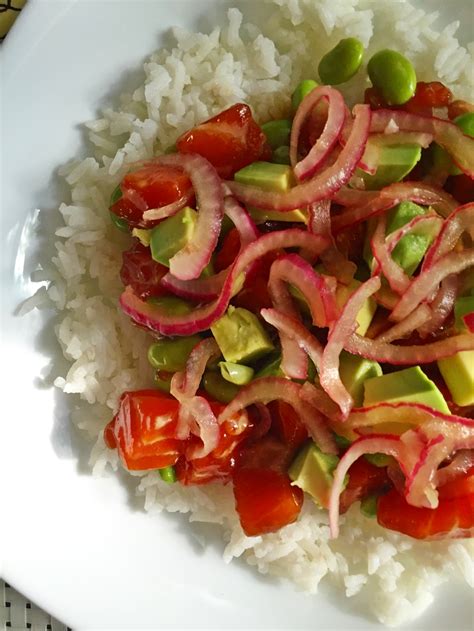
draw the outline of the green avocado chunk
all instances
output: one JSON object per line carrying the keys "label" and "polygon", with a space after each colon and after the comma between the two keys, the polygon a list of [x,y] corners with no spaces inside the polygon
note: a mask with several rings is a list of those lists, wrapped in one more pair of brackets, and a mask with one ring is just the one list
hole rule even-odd
{"label": "green avocado chunk", "polygon": [[196,211],[189,207],[185,207],[176,214],[164,220],[151,230],[150,243],[152,258],[156,261],[168,267],[170,259],[189,242],[192,237],[197,219],[197,215]]}
{"label": "green avocado chunk", "polygon": [[364,396],[364,383],[366,379],[377,377],[382,375],[382,370],[380,366],[377,362],[362,358],[343,351],[340,357],[340,366],[339,370],[341,379],[344,385],[354,400],[355,407],[362,407]]}
{"label": "green avocado chunk", "polygon": [[[457,405],[462,406],[474,405],[474,351],[469,350],[467,351],[461,351],[450,357],[438,360],[438,367],[449,390],[453,400]],[[466,332],[466,328],[463,320],[463,316],[474,311],[474,296],[459,297],[454,306],[455,319],[455,328],[460,333]]]}
{"label": "green avocado chunk", "polygon": [[376,173],[372,175],[366,173],[359,169],[355,173],[364,180],[366,190],[378,190],[392,183],[401,181],[415,166],[421,158],[421,147],[416,144],[401,144],[397,145],[387,145],[381,148],[379,162]]}
{"label": "green avocado chunk", "polygon": [[333,480],[333,474],[338,464],[339,460],[338,456],[323,453],[312,440],[305,445],[295,458],[288,471],[293,486],[297,486],[310,495],[314,499],[316,503],[324,508],[328,508],[329,502],[329,497]]}
{"label": "green avocado chunk", "polygon": [[255,186],[270,191],[285,192],[291,187],[294,182],[294,177],[291,167],[287,165],[260,161],[251,164],[237,171],[234,176],[235,181],[245,184]]}
{"label": "green avocado chunk", "polygon": [[400,402],[409,402],[427,405],[444,413],[450,414],[449,408],[442,394],[433,381],[428,378],[418,365],[388,374],[367,379],[364,383],[364,406],[372,405],[383,402],[395,403]]}
{"label": "green avocado chunk", "polygon": [[256,315],[246,309],[229,306],[227,313],[214,323],[211,327],[212,333],[226,361],[236,363],[244,363],[257,359],[275,349],[269,337]]}
{"label": "green avocado chunk", "polygon": [[[414,232],[404,236],[399,242],[392,252],[392,259],[401,266],[408,275],[412,275],[415,271],[425,255],[428,248],[433,240],[433,235],[426,232]],[[423,207],[410,201],[403,201],[388,212],[387,218],[387,235],[397,230],[405,225],[418,216],[426,215],[430,209]],[[372,221],[369,225],[364,251],[364,257],[370,267],[373,263],[373,257],[370,246],[370,242],[376,223]]]}

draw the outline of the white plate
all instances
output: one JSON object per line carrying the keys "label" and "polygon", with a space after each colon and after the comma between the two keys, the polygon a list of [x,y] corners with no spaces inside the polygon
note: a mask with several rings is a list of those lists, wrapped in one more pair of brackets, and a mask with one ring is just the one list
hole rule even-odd
{"label": "white plate", "polygon": [[[86,474],[86,450],[68,424],[68,407],[61,394],[41,387],[40,376],[58,350],[54,342],[51,314],[31,313],[22,318],[14,316],[15,307],[35,289],[28,280],[37,251],[51,245],[57,203],[61,193],[53,173],[57,166],[84,149],[79,123],[94,117],[100,104],[108,103],[136,77],[144,57],[162,43],[162,34],[171,23],[207,29],[221,19],[229,3],[209,0],[196,1],[30,0],[2,49],[3,78],[2,199],[2,379],[2,462],[6,484],[1,497],[3,536],[3,578],[74,629],[141,628],[375,629],[380,627],[352,609],[351,601],[325,593],[313,598],[259,575],[239,561],[227,566],[220,560],[223,544],[217,533],[187,524],[186,518],[179,515],[148,516],[131,500],[126,487],[115,478],[95,480]],[[464,588],[440,589],[438,603],[416,625],[417,629],[468,629],[471,623],[467,592]],[[469,16],[468,3],[443,3],[446,17],[454,7]],[[203,550],[195,539],[196,535],[205,535],[207,546]],[[35,211],[36,207],[46,209],[40,226]],[[423,7],[440,4],[424,0]]]}

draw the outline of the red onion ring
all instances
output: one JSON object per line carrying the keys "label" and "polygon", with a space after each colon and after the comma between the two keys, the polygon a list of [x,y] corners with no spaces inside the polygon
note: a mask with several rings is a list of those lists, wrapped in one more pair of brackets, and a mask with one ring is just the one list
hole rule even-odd
{"label": "red onion ring", "polygon": [[449,275],[458,273],[471,266],[474,265],[474,250],[459,252],[452,252],[445,255],[432,264],[430,268],[425,271],[420,273],[411,283],[409,287],[400,299],[389,317],[394,321],[399,321],[403,319],[436,289],[440,282]]}
{"label": "red onion ring", "polygon": [[[425,323],[416,327],[421,337],[424,338],[440,329],[444,323],[453,311],[458,292],[458,279],[456,275],[449,275],[442,281],[439,289],[430,305],[431,318]],[[425,305],[421,305],[411,313],[414,314]]]}
{"label": "red onion ring", "polygon": [[[335,89],[328,86],[318,86],[305,97],[298,108],[292,124],[290,142],[290,159],[296,178],[301,181],[312,176],[323,163],[336,144],[345,120],[345,103],[342,94]],[[298,143],[301,129],[308,116],[321,99],[326,99],[328,103],[327,121],[321,135],[309,152],[306,157],[298,162]]]}
{"label": "red onion ring", "polygon": [[120,186],[122,192],[123,198],[129,200],[136,208],[142,212],[146,211],[147,207],[146,201],[143,198],[135,189],[126,187],[122,188],[122,186]]}
{"label": "red onion ring", "polygon": [[451,213],[445,221],[437,238],[428,251],[423,262],[422,271],[429,269],[435,262],[445,254],[453,250],[459,239],[464,231],[468,231],[472,239],[474,239],[474,203],[469,203],[458,208]]}
{"label": "red onion ring", "polygon": [[360,438],[353,443],[341,458],[334,473],[334,477],[329,500],[329,519],[331,538],[336,539],[339,533],[339,501],[344,485],[344,479],[352,464],[360,457],[365,454],[382,453],[394,457],[398,460],[400,457],[400,438],[389,435],[372,435],[369,437]]}
{"label": "red onion ring", "polygon": [[474,178],[474,139],[464,134],[459,127],[450,121],[411,113],[401,110],[389,110],[381,109],[373,112],[370,129],[371,133],[377,133],[384,132],[392,120],[400,131],[413,131],[431,134],[436,142],[446,149],[458,167],[472,179]]}
{"label": "red onion ring", "polygon": [[337,454],[337,448],[332,435],[323,417],[318,410],[302,399],[300,395],[301,386],[287,379],[279,377],[267,377],[258,379],[243,387],[235,397],[220,414],[218,421],[221,424],[238,412],[252,404],[261,403],[266,404],[272,401],[283,401],[291,405],[308,431],[310,435],[323,452]]}
{"label": "red onion ring", "polygon": [[292,188],[284,193],[277,193],[266,191],[254,186],[249,186],[233,181],[226,182],[227,186],[231,189],[235,196],[245,204],[268,210],[287,211],[307,206],[315,202],[328,198],[348,182],[354,171],[364,150],[370,124],[370,107],[363,105],[356,105],[354,109],[355,117],[350,137],[346,145],[332,165],[313,178]]}
{"label": "red onion ring", "polygon": [[308,330],[301,321],[295,319],[289,315],[275,309],[262,309],[260,313],[264,320],[269,324],[273,326],[281,333],[294,342],[313,362],[318,369],[319,367],[323,349],[320,343]]}
{"label": "red onion ring", "polygon": [[144,221],[161,220],[172,216],[176,214],[188,204],[194,195],[192,189],[188,194],[183,196],[174,202],[170,204],[157,208],[147,209],[143,214]]}
{"label": "red onion ring", "polygon": [[[351,207],[339,215],[332,217],[332,231],[334,235],[343,230],[384,212],[404,201],[408,200],[423,205],[432,205],[445,212],[450,212],[456,205],[455,200],[441,189],[423,183],[403,182],[389,185],[383,189],[374,197],[370,196],[367,202],[360,206]],[[344,193],[342,198],[347,200],[351,198]]]}
{"label": "red onion ring", "polygon": [[421,304],[410,314],[403,320],[397,323],[374,339],[379,343],[390,343],[395,340],[399,340],[407,336],[430,320],[433,316],[433,311],[426,304]]}
{"label": "red onion ring", "polygon": [[449,482],[455,481],[467,473],[474,465],[474,451],[466,449],[458,451],[452,461],[447,465],[439,469],[436,473],[435,480],[435,484],[438,488],[438,489]]}
{"label": "red onion ring", "polygon": [[427,344],[419,345],[405,346],[383,343],[353,334],[343,348],[349,352],[371,360],[394,365],[412,365],[431,363],[440,359],[454,355],[461,351],[474,349],[474,336],[467,334],[461,334]]}
{"label": "red onion ring", "polygon": [[196,154],[171,154],[156,158],[153,162],[157,164],[179,167],[186,173],[191,180],[199,209],[197,222],[192,236],[187,245],[174,255],[170,260],[170,273],[181,280],[197,279],[203,270],[209,262],[219,237],[224,209],[224,202],[223,189],[220,178],[215,169],[205,158]]}
{"label": "red onion ring", "polygon": [[170,315],[155,305],[143,301],[138,298],[130,287],[126,287],[120,298],[120,305],[122,309],[132,320],[138,324],[163,335],[189,335],[208,329],[217,319],[223,315],[239,282],[239,276],[245,275],[249,268],[250,264],[271,251],[287,247],[299,247],[312,252],[315,257],[329,246],[329,240],[321,235],[315,235],[299,229],[289,229],[263,235],[258,239],[246,246],[236,259],[225,281],[219,296],[212,302],[197,308],[190,313],[181,315]]}
{"label": "red onion ring", "polygon": [[364,301],[378,290],[381,285],[380,277],[376,276],[363,283],[350,297],[344,306],[339,317],[331,327],[329,333],[327,345],[324,349],[320,365],[320,382],[322,387],[330,397],[334,401],[339,405],[343,418],[347,417],[353,405],[353,399],[340,379],[339,370],[339,356],[345,345],[358,326],[356,318]]}
{"label": "red onion ring", "polygon": [[[167,273],[161,280],[161,285],[176,295],[185,298],[205,302],[213,299],[217,297],[221,291],[231,266],[210,277],[183,281],[174,277],[171,273]],[[239,233],[241,245],[239,252],[240,253],[246,245],[258,239],[260,233],[252,219],[246,210],[232,197],[226,197],[224,200],[224,210],[226,215],[231,219]]]}

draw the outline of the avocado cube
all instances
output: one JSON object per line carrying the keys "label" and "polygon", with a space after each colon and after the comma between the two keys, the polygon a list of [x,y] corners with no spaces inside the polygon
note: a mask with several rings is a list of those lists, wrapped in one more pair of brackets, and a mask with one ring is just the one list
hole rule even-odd
{"label": "avocado cube", "polygon": [[474,312],[474,296],[465,296],[457,299],[454,307],[455,323],[455,327],[457,331],[461,333],[466,331],[466,327],[463,320],[463,317],[468,314]]}
{"label": "avocado cube", "polygon": [[237,182],[258,187],[268,191],[285,192],[290,189],[294,182],[293,172],[290,166],[261,161],[255,162],[243,168],[235,173],[234,178]]}
{"label": "avocado cube", "polygon": [[449,408],[442,394],[433,381],[428,378],[418,365],[388,374],[367,379],[364,383],[364,406],[368,406],[382,402],[412,402],[426,405],[450,415]]}
{"label": "avocado cube", "polygon": [[451,394],[453,400],[457,405],[462,406],[474,405],[474,351],[461,351],[450,357],[438,360],[438,366]]}
{"label": "avocado cube", "polygon": [[197,214],[195,210],[189,207],[185,207],[176,214],[162,221],[155,227],[151,230],[150,243],[152,258],[156,261],[168,267],[170,259],[190,241],[193,235],[197,218]]}
{"label": "avocado cube", "polygon": [[306,224],[308,223],[308,211],[297,209],[286,212],[272,211],[250,207],[247,209],[253,220],[258,224],[264,223],[268,221],[289,222],[298,222]]}
{"label": "avocado cube", "polygon": [[318,505],[328,509],[330,493],[333,481],[333,474],[338,464],[339,460],[338,456],[323,453],[312,441],[305,445],[295,458],[288,471],[293,486],[297,486],[310,495]]}
{"label": "avocado cube", "polygon": [[[418,267],[433,239],[432,234],[422,232],[418,233],[413,233],[406,235],[401,239],[392,252],[392,259],[401,266],[408,275],[412,275]],[[387,216],[387,235],[399,229],[416,217],[427,214],[429,209],[418,205],[410,201],[403,201],[392,209]],[[370,246],[370,242],[377,222],[373,221],[369,223],[364,249],[364,258],[368,262],[369,266],[373,266],[373,258]]]}
{"label": "avocado cube", "polygon": [[140,242],[143,246],[148,247],[150,246],[151,232],[152,231],[147,229],[133,228],[132,231],[132,236],[138,238]]}
{"label": "avocado cube", "polygon": [[400,144],[396,145],[389,145],[381,147],[379,161],[376,173],[372,175],[366,173],[359,169],[355,172],[364,179],[365,190],[378,190],[388,185],[402,180],[411,171],[421,158],[421,147],[416,144]]}
{"label": "avocado cube", "polygon": [[269,337],[256,315],[246,309],[229,306],[227,313],[214,323],[211,327],[212,333],[226,361],[237,363],[243,363],[254,360],[274,350],[274,347]]}
{"label": "avocado cube", "polygon": [[[373,298],[371,297],[365,300],[356,318],[358,325],[356,333],[363,336],[367,331],[377,308],[377,304]],[[350,297],[358,288],[361,284],[358,280],[353,280],[348,286],[338,284],[336,292],[336,303],[339,309],[342,309],[345,304]]]}
{"label": "avocado cube", "polygon": [[380,366],[377,362],[362,358],[343,351],[340,357],[340,364],[339,371],[342,382],[354,400],[355,407],[362,406],[364,398],[364,383],[367,379],[380,376],[382,375],[382,370]]}

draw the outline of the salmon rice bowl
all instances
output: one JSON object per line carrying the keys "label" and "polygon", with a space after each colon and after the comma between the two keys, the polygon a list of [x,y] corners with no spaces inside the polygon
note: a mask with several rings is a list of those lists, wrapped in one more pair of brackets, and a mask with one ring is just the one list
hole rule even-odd
{"label": "salmon rice bowl", "polygon": [[94,476],[110,475],[122,468],[134,479],[146,512],[181,512],[192,521],[221,525],[226,563],[239,556],[259,572],[291,581],[300,589],[315,595],[322,580],[331,584],[370,616],[391,627],[417,618],[433,603],[437,587],[446,582],[474,584],[474,89],[472,44],[465,48],[456,40],[457,21],[438,31],[436,15],[393,0],[267,0],[261,4],[267,19],[253,22],[236,8],[229,9],[226,22],[206,34],[173,28],[173,46],[156,51],[146,60],[141,84],[85,124],[89,141],[89,157],[71,160],[59,170],[71,193],[58,208],[64,223],[55,232],[55,257],[35,270],[32,279],[43,284],[20,310],[55,308],[60,315],[55,332],[68,366],[53,384],[71,396],[71,420],[87,437],[91,446],[89,463]]}

